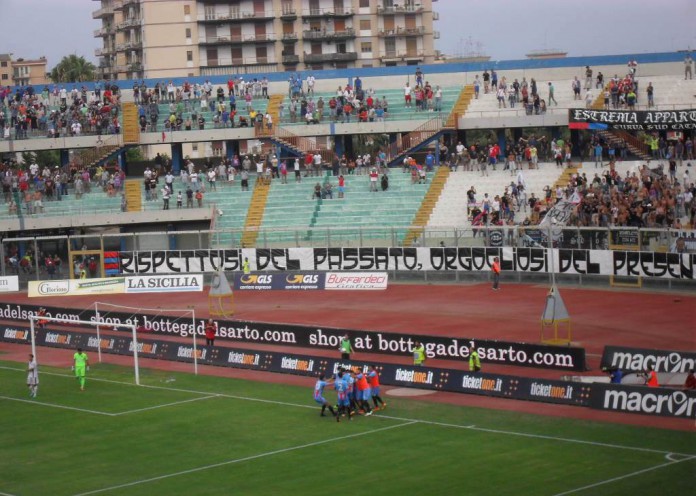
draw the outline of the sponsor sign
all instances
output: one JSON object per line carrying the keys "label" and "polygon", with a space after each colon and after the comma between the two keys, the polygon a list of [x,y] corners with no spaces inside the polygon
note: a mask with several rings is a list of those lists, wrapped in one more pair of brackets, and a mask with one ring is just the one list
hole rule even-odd
{"label": "sponsor sign", "polygon": [[0,293],[15,292],[19,291],[19,280],[18,276],[5,276],[0,278]]}
{"label": "sponsor sign", "polygon": [[324,289],[325,274],[316,272],[302,272],[292,273],[280,272],[282,273],[262,274],[235,274],[233,282],[233,286],[235,290],[320,290]]}
{"label": "sponsor sign", "polygon": [[119,278],[97,278],[93,279],[59,280],[29,281],[28,292],[28,297],[64,296],[87,295],[110,294],[119,294],[125,292],[125,279],[121,277]]}
{"label": "sponsor sign", "polygon": [[632,386],[597,383],[593,383],[590,398],[590,407],[596,409],[661,416],[685,418],[696,418],[696,392],[689,390],[679,390],[664,388],[652,388],[644,386]]}
{"label": "sponsor sign", "polygon": [[[379,372],[381,384],[387,385],[501,397],[506,398],[557,403],[578,406],[588,406],[591,385],[552,380],[524,378],[515,376],[480,373],[471,373],[466,371],[395,364],[353,361],[348,362],[332,358],[233,348],[225,346],[206,347],[202,346],[196,350],[199,363],[227,367],[241,368],[315,377],[322,373],[332,377],[341,368],[365,373],[373,364]],[[193,363],[194,353],[192,345],[160,340],[146,339],[138,342],[138,351],[142,357]],[[68,331],[58,331],[39,329],[35,332],[37,345],[67,348],[82,347],[95,352],[100,341],[93,335]],[[132,339],[124,335],[101,338],[102,352],[129,355],[133,353]],[[10,328],[4,328],[0,334],[1,341],[24,342],[21,336],[9,332]]]}
{"label": "sponsor sign", "polygon": [[639,231],[636,229],[628,230],[630,229],[611,229],[611,240],[613,245],[626,246],[639,246]]}
{"label": "sponsor sign", "polygon": [[587,129],[608,128],[630,130],[659,131],[696,129],[696,110],[692,109],[665,111],[645,111],[611,110],[569,109],[569,129]]}
{"label": "sponsor sign", "polygon": [[163,275],[141,276],[128,277],[125,281],[125,293],[172,292],[178,292],[203,291],[203,276],[200,274],[192,274],[190,275]]}
{"label": "sponsor sign", "polygon": [[[227,271],[241,271],[241,260],[248,258],[255,273],[235,276],[235,288],[241,290],[261,290],[287,287],[284,275],[289,270],[309,275],[319,272],[453,271],[464,272],[490,272],[494,257],[500,257],[502,271],[533,273],[549,273],[552,269],[561,274],[648,277],[695,280],[696,253],[667,253],[589,249],[546,248],[530,246],[526,247],[446,247],[388,248],[303,248],[125,252],[120,252],[121,264],[124,274],[129,275],[208,273],[214,272],[221,266]],[[607,240],[593,240],[594,246],[604,246]]]}
{"label": "sponsor sign", "polygon": [[344,273],[330,272],[326,274],[325,290],[383,290],[387,289],[388,279],[388,274],[385,272],[354,272]]}
{"label": "sponsor sign", "polygon": [[[217,338],[223,340],[228,339],[243,343],[254,343],[314,349],[336,350],[339,346],[341,337],[348,334],[355,352],[371,353],[412,357],[414,342],[423,342],[428,359],[453,360],[457,361],[468,360],[470,343],[475,343],[481,362],[487,364],[513,365],[526,367],[581,371],[586,369],[585,352],[584,348],[468,338],[458,338],[336,328],[331,328],[232,320],[217,320]],[[187,337],[196,334],[203,336],[205,324],[204,320],[198,320],[194,330],[191,321],[181,321],[180,316],[141,314],[138,324],[148,327],[151,333]],[[0,307],[0,317],[12,320],[26,320],[27,316],[36,312],[39,307],[16,304],[6,304]],[[96,321],[94,309],[77,310],[73,313],[65,314],[65,308],[46,307],[47,316],[72,319]],[[107,318],[100,316],[100,321],[106,324],[132,323],[130,314],[110,312]]]}
{"label": "sponsor sign", "polygon": [[654,350],[650,349],[632,348],[613,346],[605,346],[600,363],[602,368],[609,369],[619,369],[623,371],[644,372],[653,367],[657,373],[665,373],[684,374],[696,368],[696,352],[684,351]]}

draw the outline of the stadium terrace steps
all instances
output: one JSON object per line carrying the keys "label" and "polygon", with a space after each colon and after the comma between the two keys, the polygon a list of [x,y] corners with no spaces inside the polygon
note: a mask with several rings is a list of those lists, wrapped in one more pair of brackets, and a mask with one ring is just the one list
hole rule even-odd
{"label": "stadium terrace steps", "polygon": [[264,180],[257,180],[253,192],[252,198],[248,209],[244,226],[244,232],[241,241],[242,248],[251,247],[255,247],[258,235],[258,229],[262,221],[267,200],[269,195],[270,185]]}
{"label": "stadium terrace steps", "polygon": [[126,199],[127,211],[130,212],[138,212],[142,210],[143,204],[143,200],[142,181],[138,179],[126,179],[124,187],[124,194]]}
{"label": "stadium terrace steps", "polygon": [[448,117],[445,122],[444,127],[454,129],[457,127],[457,121],[459,117],[465,114],[475,94],[473,84],[463,87]]}
{"label": "stadium terrace steps", "polygon": [[[433,177],[427,192],[418,211],[410,224],[414,226],[423,227],[427,225],[439,198],[450,174],[450,168],[443,166],[438,168]],[[420,230],[412,226],[408,233],[404,240],[404,246],[410,246],[420,237]]]}

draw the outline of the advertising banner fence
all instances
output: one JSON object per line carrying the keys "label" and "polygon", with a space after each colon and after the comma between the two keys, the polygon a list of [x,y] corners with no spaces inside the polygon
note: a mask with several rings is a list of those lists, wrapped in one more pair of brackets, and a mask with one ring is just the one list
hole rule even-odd
{"label": "advertising banner fence", "polygon": [[[319,271],[363,272],[406,271],[443,271],[480,272],[490,271],[494,257],[500,257],[502,271],[534,273],[549,273],[554,270],[558,274],[650,277],[695,280],[696,253],[666,253],[647,251],[616,251],[592,249],[575,249],[532,247],[419,247],[415,248],[303,248],[120,252],[121,270],[124,275],[211,273],[223,267],[225,271],[241,271],[243,258],[248,258],[253,272],[288,272],[313,273]],[[609,242],[605,232],[603,240],[567,240],[571,245],[587,244],[593,246],[604,246]],[[252,274],[257,276],[257,283],[263,286],[271,286],[275,283],[260,283],[257,274]]]}
{"label": "advertising banner fence", "polygon": [[696,369],[696,352],[660,350],[609,346],[605,346],[601,360],[601,367],[608,369],[619,369],[623,371],[644,372],[653,367],[657,373],[666,373],[683,374]]}
{"label": "advertising banner fence", "polygon": [[234,290],[374,290],[383,290],[387,288],[388,280],[388,274],[384,272],[353,272],[345,273],[327,272],[283,272],[268,274],[234,274]]}
{"label": "advertising banner fence", "polygon": [[[341,337],[347,334],[356,353],[384,354],[411,357],[415,341],[421,341],[425,347],[427,357],[446,360],[465,361],[469,359],[469,347],[474,343],[483,364],[495,364],[574,371],[586,370],[585,348],[501,341],[460,337],[455,338],[366,330],[345,329],[231,320],[217,320],[217,337],[221,340],[233,340],[244,343],[257,343],[313,349],[337,350]],[[135,318],[152,333],[188,337],[195,333],[202,336],[206,322],[199,320],[194,331],[191,319],[178,316],[100,312],[100,321],[106,324],[133,324]],[[0,305],[0,318],[26,322],[28,315],[37,313],[39,307],[16,304]],[[66,312],[64,308],[46,307],[48,317],[97,321],[93,308]]]}
{"label": "advertising banner fence", "polygon": [[664,388],[653,388],[641,386],[634,386],[593,383],[590,394],[590,407],[596,409],[661,416],[688,418],[696,418],[696,391],[690,390],[679,390]]}
{"label": "advertising banner fence", "polygon": [[[474,373],[458,370],[356,361],[344,361],[332,358],[263,351],[239,349],[223,346],[197,348],[198,363],[316,377],[321,373],[331,377],[341,368],[364,371],[374,365],[379,372],[381,384],[386,385],[417,388],[555,403],[577,406],[588,406],[591,385],[562,381],[483,373]],[[193,362],[194,351],[191,345],[156,339],[144,339],[138,342],[139,357],[176,361]],[[88,352],[96,350],[99,344],[96,336],[72,331],[37,329],[36,334],[36,345],[73,349],[79,346]],[[132,355],[132,339],[125,336],[101,338],[102,352],[123,355]],[[1,326],[0,340],[18,343],[30,343],[29,332],[27,328]]]}
{"label": "advertising banner fence", "polygon": [[19,291],[19,276],[5,276],[0,278],[0,293],[15,292]]}

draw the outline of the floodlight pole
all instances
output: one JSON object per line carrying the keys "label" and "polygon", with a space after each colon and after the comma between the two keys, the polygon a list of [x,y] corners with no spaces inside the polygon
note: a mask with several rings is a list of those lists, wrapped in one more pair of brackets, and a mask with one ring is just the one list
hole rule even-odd
{"label": "floodlight pole", "polygon": [[101,348],[100,325],[100,317],[98,307],[98,302],[95,302],[95,310],[96,326],[96,330],[98,342],[97,350],[98,352],[98,360],[100,364],[102,361]]}

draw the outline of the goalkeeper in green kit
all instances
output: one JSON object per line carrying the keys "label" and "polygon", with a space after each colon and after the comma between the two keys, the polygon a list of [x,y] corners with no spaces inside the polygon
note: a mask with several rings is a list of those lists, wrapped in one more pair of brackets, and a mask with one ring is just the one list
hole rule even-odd
{"label": "goalkeeper in green kit", "polygon": [[79,347],[74,355],[74,364],[73,369],[75,373],[76,378],[80,384],[80,390],[84,392],[84,388],[86,380],[86,371],[88,368],[89,362],[87,354]]}

